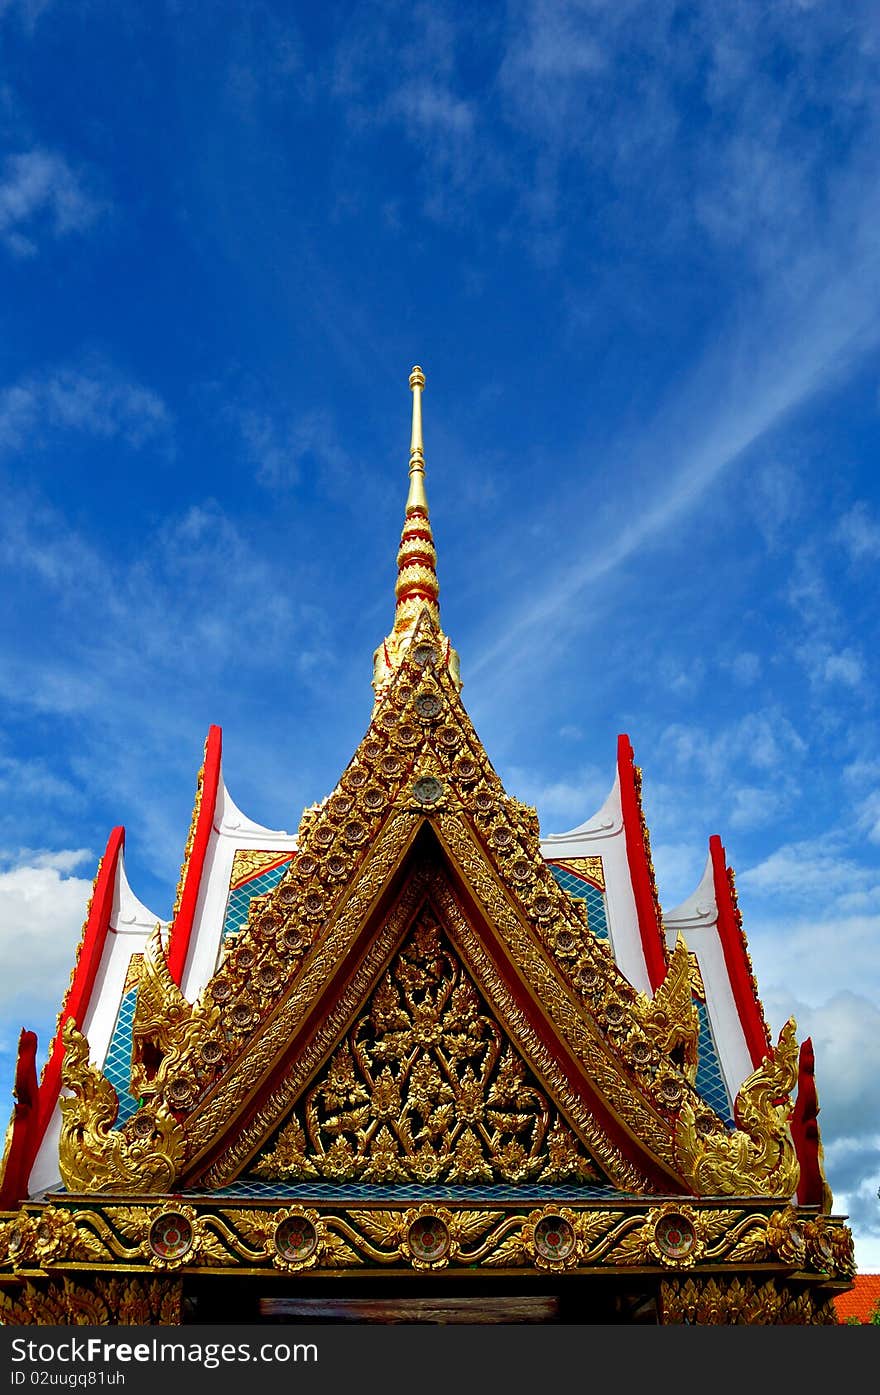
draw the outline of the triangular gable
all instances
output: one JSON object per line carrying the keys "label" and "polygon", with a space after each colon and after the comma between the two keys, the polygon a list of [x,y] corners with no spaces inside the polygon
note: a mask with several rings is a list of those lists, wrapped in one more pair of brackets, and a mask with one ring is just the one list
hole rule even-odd
{"label": "triangular gable", "polygon": [[474,981],[453,941],[454,932],[429,899],[422,905],[406,937],[356,1021],[270,1143],[247,1171],[260,1179],[288,1182],[319,1179],[334,1182],[477,1184],[540,1182],[550,1186],[560,1182],[609,1183],[595,1160],[587,1155],[549,1092],[514,1045]]}
{"label": "triangular gable", "polygon": [[[788,1188],[791,1147],[780,1098],[788,1087],[788,1048],[769,1089],[763,1081],[760,1110],[747,1116],[753,1129],[767,1117],[771,1141],[731,1136],[667,1051],[668,1034],[614,963],[606,947],[591,934],[586,907],[567,898],[541,856],[536,812],[508,796],[476,736],[438,646],[436,626],[426,610],[393,679],[378,700],[368,731],[331,797],[303,814],[296,858],[282,884],[252,907],[249,921],[198,1002],[190,1006],[173,983],[157,941],[149,958],[134,1028],[135,1062],[132,1077],[146,1104],[123,1130],[143,1151],[154,1120],[168,1150],[167,1118],[174,1119],[177,1184],[219,1187],[235,1176],[281,1121],[306,1082],[296,1074],[312,1077],[365,1002],[423,897],[429,866],[417,866],[422,831],[429,829],[444,871],[445,923],[455,925],[458,946],[493,1009],[505,1017],[520,1050],[542,1073],[557,1072],[556,1099],[564,1104],[581,1140],[620,1189],[684,1193],[726,1174],[726,1149],[737,1148],[736,1185],[741,1188],[752,1166],[756,1188]],[[75,1177],[83,1134],[73,1129],[66,1159]],[[92,1179],[102,1176],[100,1157],[89,1162]],[[103,1185],[114,1186],[112,1166]]]}

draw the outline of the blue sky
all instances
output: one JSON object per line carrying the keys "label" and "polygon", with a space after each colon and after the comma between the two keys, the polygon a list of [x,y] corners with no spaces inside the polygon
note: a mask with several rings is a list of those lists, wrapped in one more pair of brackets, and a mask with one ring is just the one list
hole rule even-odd
{"label": "blue sky", "polygon": [[862,1269],[880,1270],[880,733],[877,721],[880,349],[880,14],[872,3],[541,0],[489,5],[222,3],[0,0],[0,695],[0,1086],[8,1098],[19,1026],[50,1036],[96,866],[111,826],[123,823],[133,890],[161,917],[170,914],[207,726],[224,727],[224,774],[235,801],[259,823],[293,830],[303,807],[330,791],[369,721],[371,652],[390,626],[409,437],[409,368],[424,367],[426,452],[445,628],[460,652],[467,709],[509,791],[537,807],[544,833],[563,831],[592,814],[613,781],[616,734],[628,732],[641,767],[661,900],[670,910],[696,886],[711,834],[720,833],[734,867],[755,969],[774,1036],[790,1013],[814,1042],[826,1163],[837,1209],[850,1213]]}

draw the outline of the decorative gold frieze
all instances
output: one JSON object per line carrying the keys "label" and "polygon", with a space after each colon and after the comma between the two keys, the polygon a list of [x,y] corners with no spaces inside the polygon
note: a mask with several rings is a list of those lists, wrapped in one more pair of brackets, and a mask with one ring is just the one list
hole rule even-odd
{"label": "decorative gold frieze", "polygon": [[763,1282],[736,1277],[714,1278],[703,1280],[695,1278],[667,1280],[662,1283],[660,1305],[661,1323],[668,1324],[711,1325],[835,1325],[837,1321],[833,1300],[829,1295],[805,1290],[798,1291],[771,1279]]}
{"label": "decorative gold frieze", "polygon": [[4,1325],[92,1326],[115,1325],[179,1325],[182,1317],[182,1287],[180,1281],[141,1280],[135,1277],[98,1279],[92,1284],[77,1283],[67,1276],[59,1281],[27,1281],[17,1292],[7,1293],[0,1291],[0,1321]]}
{"label": "decorative gold frieze", "polygon": [[780,1234],[790,1228],[781,1212],[769,1213],[767,1208],[725,1207],[675,1199],[647,1206],[627,1201],[614,1208],[600,1202],[546,1201],[538,1206],[503,1202],[472,1205],[444,1201],[371,1206],[349,1200],[247,1202],[244,1198],[206,1199],[168,1197],[156,1204],[71,1197],[63,1203],[31,1203],[14,1224],[26,1237],[2,1267],[7,1285],[31,1282],[44,1294],[43,1279],[83,1281],[88,1273],[91,1293],[101,1293],[110,1276],[124,1286],[132,1275],[213,1273],[304,1272],[331,1275],[357,1268],[366,1273],[498,1270],[526,1275],[538,1272],[641,1273],[680,1279],[689,1274],[701,1280],[697,1289],[671,1292],[698,1293],[709,1311],[715,1290],[705,1290],[706,1277],[745,1280],[751,1267],[777,1284],[795,1274],[799,1290],[817,1291],[830,1282],[839,1288],[851,1275],[805,1253],[800,1264],[778,1251]]}

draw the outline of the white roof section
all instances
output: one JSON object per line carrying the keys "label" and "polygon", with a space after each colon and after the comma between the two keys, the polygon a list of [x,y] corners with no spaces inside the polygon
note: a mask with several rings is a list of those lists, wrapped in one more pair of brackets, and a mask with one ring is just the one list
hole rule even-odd
{"label": "white roof section", "polygon": [[744,1080],[754,1070],[733,992],[718,928],[718,912],[711,853],[699,883],[689,897],[662,917],[667,943],[672,948],[679,933],[697,960],[706,994],[706,1005],[721,1070],[731,1104]]}
{"label": "white roof section", "polygon": [[[123,996],[131,958],[144,952],[147,939],[159,919],[136,897],[129,884],[124,865],[124,851],[119,849],[109,926],[95,982],[83,1021],[83,1032],[89,1043],[91,1061],[100,1069],[104,1067]],[[56,1102],[32,1168],[29,1180],[29,1196],[61,1186],[58,1156],[61,1122],[60,1105]]]}
{"label": "white roof section", "polygon": [[296,851],[296,835],[283,830],[272,830],[251,820],[236,806],[220,773],[214,820],[206,851],[190,943],[181,986],[185,996],[193,1002],[215,972],[226,911],[235,854],[238,850],[261,850],[291,854]]}
{"label": "white roof section", "polygon": [[652,994],[641,937],[627,851],[620,791],[620,775],[618,769],[613,786],[600,809],[589,819],[567,832],[552,835],[540,841],[540,850],[546,860],[601,856],[604,876],[606,912],[612,953],[619,967],[635,988],[648,996]]}

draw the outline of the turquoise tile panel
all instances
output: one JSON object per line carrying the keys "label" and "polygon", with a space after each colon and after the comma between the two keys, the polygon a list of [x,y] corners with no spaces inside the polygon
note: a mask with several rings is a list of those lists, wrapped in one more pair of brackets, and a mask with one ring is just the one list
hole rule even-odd
{"label": "turquoise tile panel", "polygon": [[700,1022],[699,1049],[699,1060],[696,1081],[696,1088],[703,1099],[727,1124],[732,1124],[732,1106],[722,1074],[716,1045],[712,1032],[707,1008],[705,1003],[695,1000]]}
{"label": "turquoise tile panel", "polygon": [[136,987],[132,987],[123,995],[104,1065],[104,1074],[113,1085],[119,1099],[119,1109],[115,1126],[120,1129],[138,1108],[138,1101],[129,1094],[131,1074],[132,1027],[136,998]]}
{"label": "turquoise tile panel", "polygon": [[232,890],[229,894],[221,937],[221,944],[229,934],[236,933],[243,928],[247,921],[250,905],[253,898],[267,893],[280,883],[289,868],[289,859],[283,863],[256,876],[244,884]]}
{"label": "turquoise tile panel", "polygon": [[560,886],[573,898],[582,901],[586,904],[590,929],[597,938],[607,941],[609,937],[604,893],[590,883],[582,879],[568,869],[550,864],[552,873]]}

